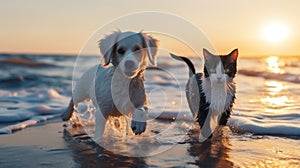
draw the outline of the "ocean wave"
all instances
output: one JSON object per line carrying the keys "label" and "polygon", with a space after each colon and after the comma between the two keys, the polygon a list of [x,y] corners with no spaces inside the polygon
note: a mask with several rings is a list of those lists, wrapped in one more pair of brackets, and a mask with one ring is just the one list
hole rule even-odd
{"label": "ocean wave", "polygon": [[265,117],[263,116],[259,118],[257,117],[252,117],[240,115],[235,115],[229,120],[229,124],[235,131],[248,132],[259,135],[270,135],[291,136],[300,136],[300,127],[299,123],[300,119],[298,114],[294,114],[290,113],[292,114],[281,115],[277,116],[277,115]]}
{"label": "ocean wave", "polygon": [[[234,131],[243,132],[247,132],[258,135],[268,135],[291,136],[300,136],[300,127],[299,122],[300,118],[299,114],[294,113],[286,114],[267,116],[252,117],[243,115],[233,115],[230,119],[228,124],[232,129]],[[161,113],[155,112],[149,112],[149,117],[154,118],[160,120],[167,120],[171,121],[180,120],[189,121],[189,122],[194,120],[190,112],[165,111]]]}
{"label": "ocean wave", "polygon": [[50,76],[46,74],[41,74],[26,72],[25,69],[22,73],[18,73],[14,72],[10,74],[10,73],[0,75],[0,88],[2,89],[11,90],[20,88],[21,89],[30,88],[34,88],[34,87],[38,88],[45,87],[57,87],[55,88],[62,87],[69,87],[71,82],[71,77],[57,76],[59,75],[54,76]]}
{"label": "ocean wave", "polygon": [[238,71],[238,73],[243,75],[250,76],[258,77],[262,77],[266,79],[271,79],[276,80],[289,82],[296,83],[300,83],[300,79],[299,75],[288,73],[281,74],[269,72],[262,71],[248,70],[242,69]]}
{"label": "ocean wave", "polygon": [[0,60],[0,64],[5,65],[5,64],[8,65],[12,65],[10,64],[17,65],[31,67],[43,67],[56,66],[56,65],[45,63],[40,62],[25,58],[19,58],[15,57],[17,58],[8,58],[4,60]]}
{"label": "ocean wave", "polygon": [[0,123],[5,126],[2,128],[0,128],[0,134],[8,134],[17,131],[44,121],[52,119],[57,118],[63,113],[67,105],[69,98],[66,97],[60,94],[54,89],[43,89],[33,93],[12,93],[12,95],[8,95],[0,98],[1,106],[2,110],[0,113]]}

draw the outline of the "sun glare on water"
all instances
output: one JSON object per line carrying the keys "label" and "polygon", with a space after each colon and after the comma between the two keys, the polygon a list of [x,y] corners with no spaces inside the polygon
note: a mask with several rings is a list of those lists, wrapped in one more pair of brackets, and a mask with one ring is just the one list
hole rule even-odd
{"label": "sun glare on water", "polygon": [[281,22],[271,22],[264,25],[264,26],[262,30],[262,36],[264,40],[270,43],[277,43],[281,42],[286,39],[289,33],[289,31],[287,25]]}
{"label": "sun glare on water", "polygon": [[267,66],[267,70],[270,72],[275,73],[284,73],[284,69],[282,67],[285,65],[284,62],[280,61],[279,57],[275,56],[271,56],[267,57],[265,61],[266,61]]}

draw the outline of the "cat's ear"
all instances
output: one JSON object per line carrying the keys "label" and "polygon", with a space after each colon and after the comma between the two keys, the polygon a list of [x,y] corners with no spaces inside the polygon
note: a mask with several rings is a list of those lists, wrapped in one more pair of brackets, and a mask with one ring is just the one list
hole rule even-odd
{"label": "cat's ear", "polygon": [[238,49],[234,49],[229,55],[230,55],[231,61],[236,61],[238,57]]}
{"label": "cat's ear", "polygon": [[203,55],[205,59],[207,59],[213,55],[213,54],[210,53],[207,49],[203,48]]}

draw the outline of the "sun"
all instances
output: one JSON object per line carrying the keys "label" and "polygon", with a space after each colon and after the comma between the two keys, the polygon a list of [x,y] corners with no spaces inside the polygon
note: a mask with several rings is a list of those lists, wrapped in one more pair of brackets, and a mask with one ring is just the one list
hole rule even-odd
{"label": "sun", "polygon": [[266,41],[270,43],[278,43],[284,41],[287,37],[289,33],[289,31],[287,25],[282,22],[276,21],[278,22],[270,22],[265,25],[264,26],[262,30],[262,38]]}

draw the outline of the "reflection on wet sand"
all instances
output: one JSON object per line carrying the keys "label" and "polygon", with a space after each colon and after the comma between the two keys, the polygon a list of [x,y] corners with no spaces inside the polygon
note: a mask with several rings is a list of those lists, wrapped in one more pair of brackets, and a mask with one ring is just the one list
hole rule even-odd
{"label": "reflection on wet sand", "polygon": [[224,167],[228,168],[234,166],[234,164],[231,160],[230,156],[231,148],[230,140],[228,135],[230,131],[228,127],[223,127],[218,129],[212,139],[210,139],[204,142],[199,142],[198,139],[199,134],[195,131],[191,131],[189,143],[190,143],[190,146],[188,150],[188,153],[192,156],[197,158],[194,164],[200,167]]}
{"label": "reflection on wet sand", "polygon": [[[73,128],[71,133],[70,134],[69,130],[64,130],[64,138],[69,147],[72,151],[72,155],[74,160],[78,165],[78,167],[111,167],[109,168],[118,167],[145,167],[146,164],[143,158],[144,157],[129,157],[116,154],[113,153],[103,148],[94,142],[88,135],[84,133],[78,133],[82,131],[82,129],[80,128]],[[72,133],[77,132],[77,135]]]}
{"label": "reflection on wet sand", "polygon": [[81,128],[72,128],[64,131],[64,138],[72,153],[73,160],[78,164],[78,167],[149,167],[175,167],[182,166],[217,167],[233,167],[234,165],[230,158],[231,146],[229,136],[231,130],[227,127],[223,127],[216,131],[217,132],[212,139],[200,143],[198,139],[199,135],[199,131],[191,130],[184,141],[180,142],[171,149],[153,156],[143,157],[130,157],[116,154],[96,144],[88,135],[83,132]]}

